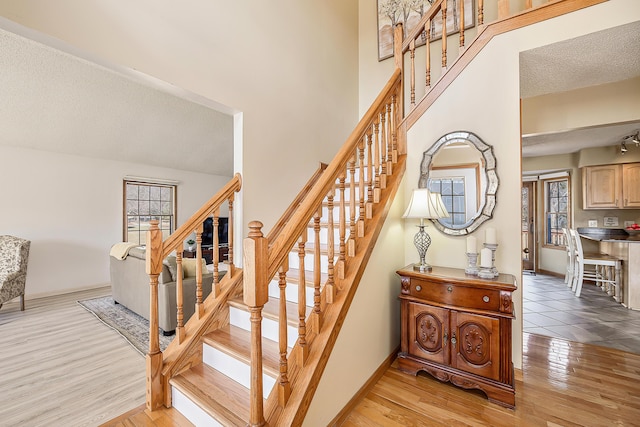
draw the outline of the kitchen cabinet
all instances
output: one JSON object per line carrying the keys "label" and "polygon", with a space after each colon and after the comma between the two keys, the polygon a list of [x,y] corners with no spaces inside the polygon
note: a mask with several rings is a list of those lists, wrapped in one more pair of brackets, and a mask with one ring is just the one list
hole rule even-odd
{"label": "kitchen cabinet", "polygon": [[640,208],[640,163],[630,163],[628,164],[618,164],[594,166],[588,166],[583,168],[583,209],[636,209]]}
{"label": "kitchen cabinet", "polygon": [[491,401],[513,408],[515,404],[515,390],[513,377],[511,323],[513,318],[512,293],[516,289],[514,276],[502,274],[493,279],[483,279],[465,274],[464,270],[451,268],[435,267],[429,272],[418,272],[409,266],[397,272],[401,278],[401,348],[398,357],[398,366],[401,371],[414,375],[420,371],[425,371],[441,381],[447,381],[462,388],[482,390]]}

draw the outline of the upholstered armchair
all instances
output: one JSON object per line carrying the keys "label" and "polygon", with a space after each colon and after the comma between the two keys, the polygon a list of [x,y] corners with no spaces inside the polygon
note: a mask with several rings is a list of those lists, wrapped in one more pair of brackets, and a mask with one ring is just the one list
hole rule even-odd
{"label": "upholstered armchair", "polygon": [[24,311],[24,297],[30,241],[16,237],[3,234],[0,238],[0,308],[5,303],[19,296],[21,304],[21,310]]}

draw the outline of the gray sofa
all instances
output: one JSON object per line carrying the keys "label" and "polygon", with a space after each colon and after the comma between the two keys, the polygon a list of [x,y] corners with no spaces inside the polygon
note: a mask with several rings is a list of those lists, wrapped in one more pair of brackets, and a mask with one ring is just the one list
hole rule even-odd
{"label": "gray sofa", "polygon": [[[121,260],[110,255],[110,273],[112,296],[115,302],[121,304],[141,316],[148,320],[150,311],[150,292],[149,277],[145,272],[145,249],[136,247],[130,249],[127,256]],[[158,292],[158,310],[159,326],[166,335],[171,335],[175,330],[177,325],[176,288],[175,276],[177,272],[175,257],[170,256],[163,263],[163,269],[159,277]],[[193,314],[195,310],[196,292],[196,278],[188,275],[190,269],[184,263],[194,262],[185,259],[183,265],[185,276],[183,280],[183,303],[184,325]],[[212,274],[203,269],[202,281],[203,301],[211,293],[213,278]]]}

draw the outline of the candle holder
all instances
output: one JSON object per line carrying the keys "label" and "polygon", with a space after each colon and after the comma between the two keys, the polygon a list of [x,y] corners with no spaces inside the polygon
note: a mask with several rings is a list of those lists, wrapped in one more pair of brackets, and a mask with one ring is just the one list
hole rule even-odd
{"label": "candle holder", "polygon": [[478,253],[466,253],[468,264],[466,268],[465,269],[465,273],[471,275],[478,275],[479,271],[477,265]]}
{"label": "candle holder", "polygon": [[490,270],[492,275],[490,278],[498,277],[499,273],[496,267],[495,266],[495,253],[497,249],[498,245],[499,244],[491,244],[485,243],[482,245],[486,248],[490,249],[492,253],[491,266]]}
{"label": "candle holder", "polygon": [[478,277],[485,279],[492,279],[495,277],[491,267],[487,267],[481,266],[478,273]]}

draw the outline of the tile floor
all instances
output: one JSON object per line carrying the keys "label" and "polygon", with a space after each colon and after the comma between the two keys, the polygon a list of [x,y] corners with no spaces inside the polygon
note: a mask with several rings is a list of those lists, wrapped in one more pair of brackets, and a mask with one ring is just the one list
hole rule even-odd
{"label": "tile floor", "polygon": [[577,298],[565,284],[563,278],[543,275],[523,275],[523,328],[525,332],[618,349],[640,354],[640,311],[629,310],[595,286],[587,283],[583,285],[581,297]]}

